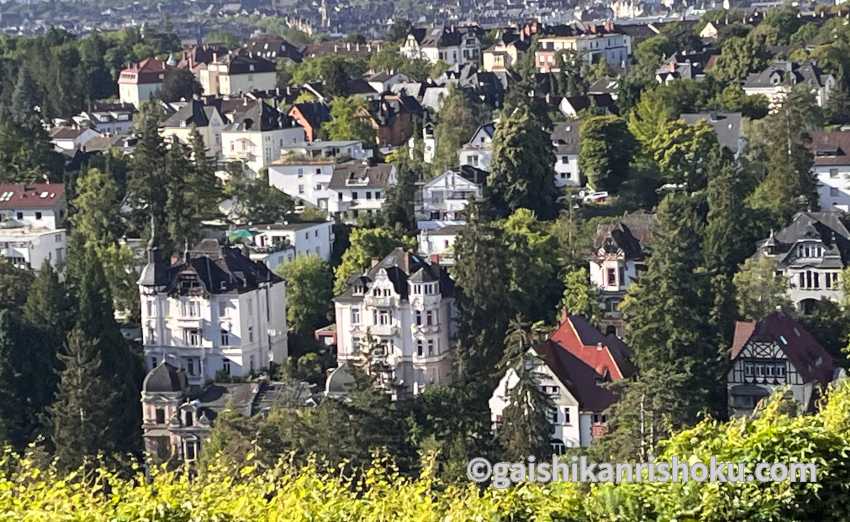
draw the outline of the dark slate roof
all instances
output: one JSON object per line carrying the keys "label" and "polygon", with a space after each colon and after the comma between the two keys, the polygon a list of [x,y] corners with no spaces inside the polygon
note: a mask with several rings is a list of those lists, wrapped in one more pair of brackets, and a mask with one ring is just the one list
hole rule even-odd
{"label": "dark slate roof", "polygon": [[656,222],[655,215],[644,212],[638,212],[630,214],[626,214],[621,220],[613,224],[599,224],[594,241],[594,253],[603,247],[606,251],[614,252],[618,249],[622,249],[627,259],[639,260],[644,259],[646,254],[645,249],[651,245],[653,228]]}
{"label": "dark slate roof", "polygon": [[322,123],[326,122],[331,120],[330,110],[326,104],[319,102],[306,102],[304,103],[297,103],[293,105],[293,109],[297,109],[309,123],[312,127],[316,129],[320,127]]}
{"label": "dark slate roof", "polygon": [[358,161],[351,161],[339,165],[335,168],[328,186],[329,189],[387,189],[393,168],[392,164],[380,164],[372,166]]}
{"label": "dark slate roof", "polygon": [[822,261],[816,264],[823,268],[842,268],[850,265],[850,234],[841,219],[842,213],[834,211],[823,212],[802,212],[795,215],[792,223],[766,240],[762,241],[759,246],[763,250],[769,245],[773,245],[775,254],[781,256],[780,264],[787,265],[793,263],[795,256],[793,247],[799,241],[803,241],[807,239],[818,240],[823,244],[826,249]]}
{"label": "dark slate roof", "polygon": [[229,126],[229,130],[250,131],[269,131],[294,127],[293,122],[289,116],[270,106],[261,100],[254,101],[249,109],[241,112],[235,117],[233,123]]}
{"label": "dark slate roof", "polygon": [[379,126],[391,127],[398,116],[405,113],[419,115],[423,113],[422,107],[416,99],[411,96],[403,94],[397,95],[391,94],[387,94],[376,100],[371,100],[367,102],[366,108],[369,114]]}
{"label": "dark slate roof", "polygon": [[274,72],[276,69],[275,63],[260,56],[245,54],[238,54],[230,53],[222,61],[227,67],[229,74],[245,74]]}
{"label": "dark slate roof", "polygon": [[815,382],[826,384],[832,380],[835,367],[834,359],[801,324],[789,316],[781,312],[774,312],[757,323],[742,321],[737,322],[733,346],[731,352],[731,359],[735,360],[747,344],[751,342],[759,342],[772,343],[778,345],[806,383]]}
{"label": "dark slate roof", "polygon": [[268,56],[270,55],[277,58],[288,58],[299,63],[302,59],[302,55],[299,49],[284,39],[275,35],[258,35],[247,41],[244,47],[251,52]]}
{"label": "dark slate roof", "polygon": [[551,134],[551,140],[556,150],[557,154],[579,154],[579,132],[580,124],[577,120],[572,122],[560,123],[555,125]]}
{"label": "dark slate roof", "polygon": [[252,260],[239,249],[221,245],[214,239],[205,239],[198,243],[182,261],[168,267],[163,266],[163,262],[152,259],[144,269],[139,284],[145,286],[166,286],[166,292],[184,294],[203,291],[212,294],[239,292],[245,292],[257,289],[261,283],[278,283],[283,280],[261,262]]}
{"label": "dark slate roof", "polygon": [[175,113],[166,119],[163,125],[166,127],[189,127],[194,126],[199,128],[208,126],[213,114],[219,110],[213,106],[206,106],[201,100],[191,100],[182,107]]}
{"label": "dark slate roof", "polygon": [[850,131],[842,131],[822,132],[813,132],[810,148],[814,156],[814,164],[817,166],[850,165]]}
{"label": "dark slate roof", "polygon": [[551,341],[547,341],[535,347],[536,353],[547,365],[561,382],[579,402],[579,406],[582,411],[603,412],[616,401],[616,395],[610,390],[603,386],[603,381],[594,369],[566,350]]}
{"label": "dark slate roof", "polygon": [[680,118],[692,125],[700,121],[704,121],[710,124],[716,133],[719,143],[734,153],[738,152],[739,142],[741,135],[742,114],[738,112],[705,112],[699,113],[681,114]]}
{"label": "dark slate roof", "polygon": [[778,61],[771,64],[764,70],[756,73],[750,73],[744,83],[744,88],[764,88],[777,86],[779,85],[790,86],[802,83],[810,84],[813,87],[822,87],[826,76],[823,71],[811,62],[807,62],[800,64],[787,61]]}
{"label": "dark slate roof", "polygon": [[611,95],[607,93],[603,93],[601,94],[591,94],[584,96],[578,96],[566,97],[567,101],[576,112],[594,107],[605,109],[613,113],[617,113],[617,108],[616,103]]}
{"label": "dark slate roof", "polygon": [[148,373],[143,382],[142,391],[148,393],[165,393],[184,392],[188,387],[188,382],[184,370],[176,367],[164,361],[163,361]]}
{"label": "dark slate roof", "polygon": [[445,268],[437,264],[429,262],[426,258],[406,251],[402,248],[398,247],[367,271],[366,275],[354,276],[349,282],[349,287],[339,298],[352,298],[351,283],[356,281],[369,286],[379,271],[384,270],[391,281],[395,291],[403,301],[408,299],[408,281],[417,282],[413,278],[422,279],[422,282],[439,281],[440,292],[443,297],[450,297],[454,295],[454,284]]}

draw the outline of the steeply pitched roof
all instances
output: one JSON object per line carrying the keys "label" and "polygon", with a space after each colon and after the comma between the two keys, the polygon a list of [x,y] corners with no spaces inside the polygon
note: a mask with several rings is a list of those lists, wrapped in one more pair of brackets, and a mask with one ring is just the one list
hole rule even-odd
{"label": "steeply pitched roof", "polygon": [[604,381],[595,370],[573,354],[549,340],[535,347],[535,351],[551,370],[558,379],[578,401],[580,410],[584,411],[601,412],[605,410],[615,402],[617,398],[613,392],[602,385]]}
{"label": "steeply pitched roof", "polygon": [[189,127],[194,126],[200,128],[208,126],[215,113],[220,111],[214,106],[206,106],[202,100],[191,100],[180,108],[180,109],[165,120],[163,124],[164,127]]}
{"label": "steeply pitched roof", "polygon": [[730,356],[733,361],[737,358],[749,342],[760,342],[777,344],[799,373],[805,383],[814,382],[826,384],[832,380],[835,367],[833,358],[802,325],[789,316],[781,312],[774,312],[757,323],[737,321],[733,345]]}
{"label": "steeply pitched roof", "polygon": [[639,260],[645,258],[645,249],[652,243],[652,232],[656,222],[656,216],[642,211],[623,215],[625,216],[616,223],[599,224],[594,241],[594,253],[601,248],[611,252],[622,249],[627,259]]}
{"label": "steeply pitched roof", "polygon": [[772,62],[764,71],[749,74],[744,83],[744,88],[766,88],[780,86],[792,86],[801,83],[806,83],[813,87],[823,87],[826,76],[823,71],[811,62],[798,63],[786,61]]}
{"label": "steeply pitched roof", "polygon": [[142,84],[151,84],[162,83],[164,79],[164,75],[167,67],[165,63],[155,58],[148,58],[121,71],[119,78],[119,83]]}
{"label": "steeply pitched roof", "polygon": [[[168,293],[184,294],[199,291],[215,294],[236,292],[241,293],[257,289],[261,283],[277,284],[283,280],[261,262],[253,261],[239,249],[221,245],[216,239],[204,239],[188,252],[188,257],[168,267],[164,267],[162,262],[150,261],[143,271],[139,284],[145,286],[165,286]],[[156,274],[156,280],[152,279],[151,274]]]}
{"label": "steeply pitched roof", "polygon": [[802,212],[795,215],[791,224],[760,243],[760,248],[764,249],[770,242],[775,254],[780,255],[785,254],[780,260],[780,265],[787,260],[792,260],[794,243],[808,239],[812,239],[821,241],[826,249],[823,261],[820,266],[826,268],[841,268],[850,265],[850,234],[841,219],[842,213],[834,211],[823,212]]}
{"label": "steeply pitched roof", "polygon": [[291,115],[293,110],[294,110],[301,114],[303,117],[312,128],[317,129],[321,126],[321,124],[331,119],[330,110],[326,104],[319,102],[307,102],[294,104],[290,110]]}
{"label": "steeply pitched roof", "polygon": [[549,340],[580,359],[586,364],[592,368],[601,376],[606,374],[613,380],[617,380],[630,377],[636,373],[636,369],[631,360],[631,351],[620,339],[612,335],[605,336],[585,318],[580,315],[569,314],[563,317],[557,330],[551,334]]}
{"label": "steeply pitched roof", "polygon": [[261,100],[256,100],[248,110],[238,113],[234,118],[233,124],[229,125],[228,130],[237,131],[269,131],[293,127],[293,124],[289,116],[270,106]]}
{"label": "steeply pitched roof", "polygon": [[256,55],[231,53],[220,59],[220,63],[226,64],[228,73],[232,75],[241,74],[249,74],[275,72],[275,63],[262,57]]}
{"label": "steeply pitched roof", "polygon": [[447,270],[439,265],[431,262],[420,256],[406,251],[402,248],[398,247],[379,262],[369,269],[365,275],[357,275],[351,278],[348,289],[337,298],[347,299],[352,297],[351,282],[365,283],[368,287],[375,278],[379,271],[384,270],[392,283],[395,291],[402,300],[407,300],[409,291],[408,282],[414,277],[422,282],[439,282],[440,292],[443,297],[451,297],[454,293],[454,283],[450,277]]}

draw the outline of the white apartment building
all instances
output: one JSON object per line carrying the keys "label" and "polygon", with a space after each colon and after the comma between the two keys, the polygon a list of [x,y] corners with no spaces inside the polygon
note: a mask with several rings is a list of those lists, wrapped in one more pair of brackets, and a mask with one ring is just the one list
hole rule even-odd
{"label": "white apartment building", "polygon": [[102,134],[111,136],[128,133],[133,128],[133,116],[136,111],[134,107],[129,104],[113,103],[101,103],[96,105],[90,110],[84,111],[73,117],[73,121],[80,127],[91,127],[98,132]]}
{"label": "white apartment building", "polygon": [[167,67],[165,63],[155,58],[148,58],[121,71],[118,79],[119,97],[121,103],[129,103],[138,109],[142,103],[158,97],[163,84]]}
{"label": "white apartment building", "polygon": [[477,200],[482,197],[487,173],[476,168],[465,166],[455,171],[450,170],[424,183],[419,190],[414,206],[417,223],[417,227],[422,230],[440,228],[446,225],[463,224],[466,220],[466,208],[471,200]]}
{"label": "white apartment building", "polygon": [[180,261],[171,265],[161,259],[157,248],[149,244],[147,265],[143,269],[139,282],[145,367],[149,371],[164,361],[185,371],[190,386],[200,386],[219,377],[244,377],[269,368],[271,363],[282,364],[287,356],[287,334],[284,281],[262,264],[251,260],[238,249],[220,245],[216,239],[202,241]]}
{"label": "white apartment building", "polygon": [[271,91],[277,87],[275,63],[257,55],[239,54],[231,53],[223,56],[215,55],[211,63],[199,67],[199,81],[205,95],[235,95],[257,91]]}
{"label": "white apartment building", "polygon": [[239,161],[256,176],[262,169],[270,166],[273,161],[279,159],[283,148],[306,142],[306,136],[303,128],[295,124],[288,115],[270,106],[261,100],[257,100],[251,108],[236,115],[234,121],[221,131],[221,139],[222,155],[225,160]]}
{"label": "white apartment building", "polygon": [[745,93],[749,96],[761,94],[768,98],[771,108],[775,109],[781,104],[787,94],[797,85],[807,85],[815,97],[819,107],[825,107],[828,101],[830,92],[836,85],[836,80],[834,76],[822,70],[813,61],[798,63],[787,61],[778,61],[772,63],[762,71],[749,74],[742,86]]}
{"label": "white apartment building", "polygon": [[539,48],[535,55],[535,62],[538,72],[560,72],[558,53],[564,51],[572,51],[576,53],[587,63],[596,63],[604,59],[610,65],[619,67],[628,62],[631,52],[631,37],[625,34],[610,32],[595,32],[584,31],[577,28],[570,28],[569,34],[559,35],[546,35],[539,38]]}
{"label": "white apartment building", "polygon": [[67,258],[67,240],[64,225],[66,214],[66,205],[64,184],[0,184],[0,255],[19,268],[39,270],[45,261],[49,262],[60,271]]}
{"label": "white apartment building", "polygon": [[492,144],[495,131],[495,122],[490,122],[480,126],[474,133],[470,140],[462,146],[459,152],[459,165],[462,166],[466,165],[489,172],[492,156]]}
{"label": "white apartment building", "polygon": [[812,132],[811,146],[814,157],[813,173],[817,180],[820,209],[825,210],[839,210],[850,213],[850,132],[846,131],[820,132]]}
{"label": "white apartment building", "polygon": [[438,27],[430,30],[423,28],[414,28],[408,35],[405,41],[400,48],[400,53],[410,59],[425,59],[432,63],[441,61],[451,66],[479,62],[481,53],[479,39],[476,33],[476,28],[468,27],[453,28]]}
{"label": "white apartment building", "polygon": [[294,198],[299,203],[328,211],[329,201],[333,195],[328,188],[334,171],[337,166],[351,160],[365,160],[371,158],[373,152],[369,149],[364,149],[361,141],[315,141],[308,143],[286,145],[281,148],[280,158],[269,165],[269,183]]}
{"label": "white apartment building", "polygon": [[445,269],[420,257],[398,248],[363,274],[352,278],[346,291],[334,299],[335,306],[338,358],[340,365],[345,363],[363,366],[377,377],[382,386],[399,396],[420,394],[427,387],[448,384],[451,380],[451,361],[455,334],[453,284]]}
{"label": "white apartment building", "polygon": [[278,266],[291,262],[300,256],[311,255],[316,256],[325,261],[330,261],[334,241],[333,222],[329,221],[314,222],[282,223],[256,225],[248,229],[253,236],[248,244],[250,258],[255,261],[264,263],[270,270],[275,270]]}
{"label": "white apartment building", "polygon": [[328,212],[348,223],[356,223],[358,218],[377,214],[383,206],[388,189],[397,183],[397,174],[395,166],[391,164],[384,164],[370,165],[366,162],[350,161],[336,166],[328,186],[331,196],[328,202]]}

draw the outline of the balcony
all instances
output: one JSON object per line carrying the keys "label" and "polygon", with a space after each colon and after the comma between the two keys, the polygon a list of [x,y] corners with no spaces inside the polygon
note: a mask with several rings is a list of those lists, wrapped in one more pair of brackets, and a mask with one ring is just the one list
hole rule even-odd
{"label": "balcony", "polygon": [[372,325],[368,327],[368,331],[374,336],[383,337],[393,337],[398,335],[400,330],[397,325]]}
{"label": "balcony", "polygon": [[394,307],[396,303],[395,302],[395,298],[391,296],[381,296],[367,295],[364,299],[364,305],[368,307]]}

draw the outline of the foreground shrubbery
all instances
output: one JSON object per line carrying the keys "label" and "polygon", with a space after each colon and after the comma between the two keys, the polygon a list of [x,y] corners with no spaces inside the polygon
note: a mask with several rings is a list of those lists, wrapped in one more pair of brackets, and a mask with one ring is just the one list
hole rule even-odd
{"label": "foreground shrubbery", "polygon": [[537,521],[606,520],[691,520],[724,521],[846,520],[850,513],[850,382],[837,386],[817,416],[791,417],[788,405],[776,397],[755,418],[723,424],[707,421],[668,440],[662,459],[673,457],[709,459],[712,454],[727,462],[817,462],[820,482],[807,484],[644,484],[581,486],[573,484],[525,485],[505,490],[481,489],[473,485],[444,484],[428,465],[420,478],[412,479],[398,474],[387,459],[378,458],[374,466],[355,481],[340,473],[319,472],[314,465],[299,469],[283,463],[271,469],[260,469],[249,454],[240,470],[211,467],[193,479],[185,471],[154,471],[147,481],[140,469],[134,478],[123,478],[104,470],[92,471],[84,482],[79,472],[65,476],[37,467],[34,455],[19,457],[7,450],[0,463],[0,520],[31,521],[271,521],[308,520],[409,521],[533,520]]}

